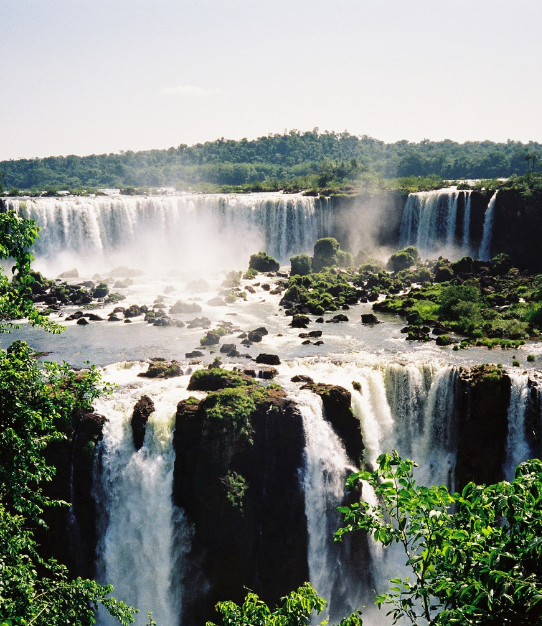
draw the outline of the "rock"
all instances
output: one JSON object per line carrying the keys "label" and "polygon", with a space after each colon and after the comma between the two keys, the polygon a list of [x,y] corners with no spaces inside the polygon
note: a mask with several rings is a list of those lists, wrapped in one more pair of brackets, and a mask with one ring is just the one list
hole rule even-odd
{"label": "rock", "polygon": [[103,298],[107,296],[109,292],[109,289],[106,283],[99,283],[92,291],[92,297],[95,298]]}
{"label": "rock", "polygon": [[263,336],[268,335],[268,330],[264,327],[260,327],[258,328],[253,330],[252,332],[257,333]]}
{"label": "rock", "polygon": [[128,268],[127,266],[120,266],[113,269],[110,273],[110,277],[133,278],[141,276],[145,273],[141,270]]}
{"label": "rock", "polygon": [[121,313],[125,314],[124,313],[125,309],[124,307],[115,307],[112,312],[112,314]]}
{"label": "rock", "polygon": [[322,336],[322,331],[318,330],[313,330],[315,331],[310,331],[307,335],[308,337],[313,338],[318,338]]}
{"label": "rock", "polygon": [[131,319],[125,319],[124,322],[126,324],[130,324],[132,323]]}
{"label": "rock", "polygon": [[320,317],[315,320],[315,323],[324,323],[324,318],[322,317]]}
{"label": "rock", "polygon": [[250,331],[247,336],[249,342],[261,342],[262,340],[262,334],[259,333],[255,331]]}
{"label": "rock", "polygon": [[452,344],[452,341],[448,335],[444,334],[437,336],[436,342],[436,346],[447,346]]}
{"label": "rock", "polygon": [[248,339],[243,339],[240,344],[246,347],[250,347],[252,344],[252,342]]}
{"label": "rock", "polygon": [[261,286],[264,291],[270,291],[271,287],[269,284],[264,284]]}
{"label": "rock", "polygon": [[118,280],[114,282],[113,287],[113,288],[118,289],[125,289],[129,287],[134,283],[131,279],[126,279],[122,281]]}
{"label": "rock", "polygon": [[343,314],[339,314],[326,321],[326,323],[337,323],[347,321],[345,322],[349,321],[348,317],[347,316]]}
{"label": "rock", "polygon": [[147,422],[149,417],[155,410],[155,406],[153,400],[144,394],[135,405],[134,408],[131,420],[131,424],[134,446],[136,450],[140,450],[143,446]]}
{"label": "rock", "polygon": [[322,345],[325,343],[321,340],[314,342],[314,344],[312,345],[318,346]]}
{"label": "rock", "polygon": [[208,331],[201,341],[202,345],[215,345],[219,344],[221,336],[218,332],[212,330]]}
{"label": "rock", "polygon": [[249,293],[254,294],[256,293],[255,289],[250,285],[246,285],[244,289],[245,289],[245,291]]}
{"label": "rock", "polygon": [[113,314],[110,314],[108,318],[108,321],[112,322],[116,322],[121,321],[121,318],[120,318]]}
{"label": "rock", "polygon": [[303,341],[302,340],[302,345],[310,345],[311,343],[312,342],[308,339],[307,339]]}
{"label": "rock", "polygon": [[164,317],[160,317],[153,322],[153,326],[164,327],[171,326],[175,326],[177,325],[177,321],[170,318],[166,316],[162,316]]}
{"label": "rock", "polygon": [[139,373],[137,377],[154,378],[168,378],[182,376],[183,373],[179,364],[176,360],[172,360],[171,363],[156,359],[157,360],[152,360],[146,372]]}
{"label": "rock", "polygon": [[210,288],[208,282],[203,279],[199,279],[197,280],[193,280],[188,282],[186,286],[187,290],[194,293],[201,293],[208,292]]}
{"label": "rock", "polygon": [[227,354],[233,351],[236,351],[236,345],[234,344],[222,344],[220,348],[220,353]]}
{"label": "rock", "polygon": [[76,320],[84,316],[84,313],[81,311],[77,311],[65,318],[67,322],[68,321]]}
{"label": "rock", "polygon": [[310,383],[310,384],[314,383],[313,379],[310,377],[306,375],[296,375],[291,378],[291,382],[297,382]]}
{"label": "rock", "polygon": [[185,358],[194,358],[203,357],[204,355],[203,353],[197,350],[194,350],[194,351],[187,353],[185,353]]}
{"label": "rock", "polygon": [[309,389],[321,397],[324,406],[326,419],[331,423],[335,431],[342,441],[345,447],[347,454],[356,466],[359,464],[364,447],[361,433],[361,429],[359,420],[354,414],[351,408],[351,393],[346,389],[342,387],[328,384],[319,383],[317,384],[308,384],[302,387]]}
{"label": "rock", "polygon": [[361,322],[364,324],[376,324],[380,323],[379,321],[374,314],[362,314],[361,317]]}
{"label": "rock", "polygon": [[187,328],[189,329],[198,328],[209,329],[211,325],[211,321],[207,318],[205,317],[201,317],[203,318],[195,318],[194,320],[190,321],[187,322]]}
{"label": "rock", "polygon": [[58,279],[63,279],[78,278],[79,276],[78,270],[75,267],[74,269],[66,271],[58,275]]}
{"label": "rock", "polygon": [[261,353],[255,359],[257,363],[265,364],[270,365],[280,365],[281,363],[280,359],[278,355]]}
{"label": "rock", "polygon": [[294,315],[292,321],[289,325],[293,328],[307,328],[308,324],[310,323],[310,319],[305,315]]}
{"label": "rock", "polygon": [[259,377],[267,380],[272,379],[278,375],[279,373],[277,369],[270,367],[272,368],[266,368],[259,371],[258,374]]}
{"label": "rock", "polygon": [[88,325],[89,323],[87,319],[83,317],[80,317],[77,321],[76,323],[79,325]]}
{"label": "rock", "polygon": [[96,314],[92,313],[86,313],[84,316],[88,318],[91,321],[104,321],[104,318]]}
{"label": "rock", "polygon": [[187,303],[179,300],[170,308],[169,313],[172,314],[189,314],[198,313],[202,311],[202,309],[200,305],[196,303]]}
{"label": "rock", "polygon": [[244,339],[248,337],[247,333],[245,332],[242,333],[236,337],[239,339]]}
{"label": "rock", "polygon": [[227,305],[223,298],[217,297],[215,297],[208,301],[207,304],[214,307],[221,306],[227,306]]}
{"label": "rock", "polygon": [[133,304],[123,311],[124,316],[127,318],[131,318],[140,316],[147,312],[146,310],[145,310],[141,307],[137,305]]}
{"label": "rock", "polygon": [[245,375],[254,378],[256,378],[257,375],[256,370],[250,369],[245,369],[243,372]]}

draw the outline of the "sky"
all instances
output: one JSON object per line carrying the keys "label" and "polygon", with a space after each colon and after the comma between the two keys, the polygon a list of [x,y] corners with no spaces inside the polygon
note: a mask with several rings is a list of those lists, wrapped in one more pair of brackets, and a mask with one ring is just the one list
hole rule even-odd
{"label": "sky", "polygon": [[58,155],[103,153],[168,147],[227,138],[251,138],[292,129],[347,131],[387,141],[433,139],[542,141],[542,52],[541,47],[542,1],[533,0],[0,0],[0,160]]}

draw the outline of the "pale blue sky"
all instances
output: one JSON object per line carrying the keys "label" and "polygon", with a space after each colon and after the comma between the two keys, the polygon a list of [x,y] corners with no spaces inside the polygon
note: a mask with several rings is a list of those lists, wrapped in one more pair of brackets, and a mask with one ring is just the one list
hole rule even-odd
{"label": "pale blue sky", "polygon": [[250,138],[290,128],[347,131],[389,141],[404,139],[504,140],[511,139],[542,141],[542,0],[13,0],[0,0],[0,159],[67,154],[84,154],[171,147],[219,138]]}

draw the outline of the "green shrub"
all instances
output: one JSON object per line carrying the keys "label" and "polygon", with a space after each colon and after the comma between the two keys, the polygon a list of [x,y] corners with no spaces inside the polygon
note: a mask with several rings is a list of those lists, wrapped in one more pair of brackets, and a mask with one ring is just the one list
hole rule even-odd
{"label": "green shrub", "polygon": [[302,254],[295,256],[290,259],[291,265],[291,275],[297,275],[304,276],[310,274],[312,269],[312,262],[310,257],[306,254]]}
{"label": "green shrub", "polygon": [[249,269],[253,269],[259,272],[271,272],[278,271],[280,266],[278,262],[275,259],[264,252],[259,252],[256,254],[251,255],[249,262]]}

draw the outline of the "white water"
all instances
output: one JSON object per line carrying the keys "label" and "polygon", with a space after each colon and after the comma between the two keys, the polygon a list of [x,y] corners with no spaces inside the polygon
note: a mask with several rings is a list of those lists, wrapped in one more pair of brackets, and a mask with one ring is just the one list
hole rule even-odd
{"label": "white water", "polygon": [[[470,236],[470,208],[471,204],[470,191],[459,191],[454,188],[409,194],[403,213],[400,236],[400,248],[412,245],[417,247],[422,257],[427,258],[437,252],[451,258],[456,258],[468,252]],[[463,194],[465,205],[462,238],[461,242],[456,242],[456,231],[458,208],[458,199]]]}
{"label": "white water", "polygon": [[311,252],[317,238],[331,234],[332,210],[330,201],[295,195],[269,194],[211,195],[185,194],[169,196],[125,197],[5,199],[5,207],[35,220],[42,229],[35,248],[38,261],[46,261],[53,267],[67,269],[75,264],[91,263],[94,271],[101,271],[113,263],[154,268],[196,266],[211,268],[246,266],[250,254],[262,249],[282,261],[287,261],[294,253]]}
{"label": "white water", "polygon": [[495,208],[498,191],[496,191],[491,198],[485,213],[484,219],[482,240],[481,242],[479,254],[479,259],[486,261],[491,259],[491,245]]}
{"label": "white water", "polygon": [[508,412],[508,428],[505,465],[504,472],[506,480],[513,480],[514,476],[514,471],[518,464],[529,458],[530,454],[530,448],[526,438],[525,427],[525,416],[528,403],[529,392],[528,381],[528,375],[509,372],[511,380],[511,394]]}
{"label": "white water", "polygon": [[[177,626],[182,609],[182,590],[177,569],[182,567],[182,556],[190,547],[190,533],[185,526],[182,512],[172,505],[172,483],[174,456],[172,441],[175,407],[186,385],[186,379],[150,383],[141,388],[134,376],[142,369],[140,364],[122,363],[105,368],[105,379],[125,383],[111,400],[100,401],[96,408],[108,417],[103,435],[95,480],[95,495],[98,507],[101,536],[98,547],[98,579],[114,586],[115,596],[143,611],[135,618],[138,626],[148,623],[146,612],[151,611],[156,622],[162,626]],[[143,446],[138,452],[134,449],[130,420],[135,402],[144,394],[152,396],[157,410],[149,417]],[[107,625],[117,623],[101,610],[98,624]]]}
{"label": "white water", "polygon": [[[303,483],[305,495],[305,510],[307,518],[309,540],[308,553],[310,580],[317,592],[328,600],[328,610],[331,615],[346,615],[361,605],[356,593],[351,587],[352,581],[343,561],[342,545],[333,543],[333,534],[340,524],[340,516],[336,510],[344,496],[344,487],[347,476],[356,470],[349,462],[343,445],[331,426],[325,419],[321,399],[310,391],[300,391],[295,397],[302,415],[306,441]],[[315,623],[319,623],[319,619],[315,617]]]}

